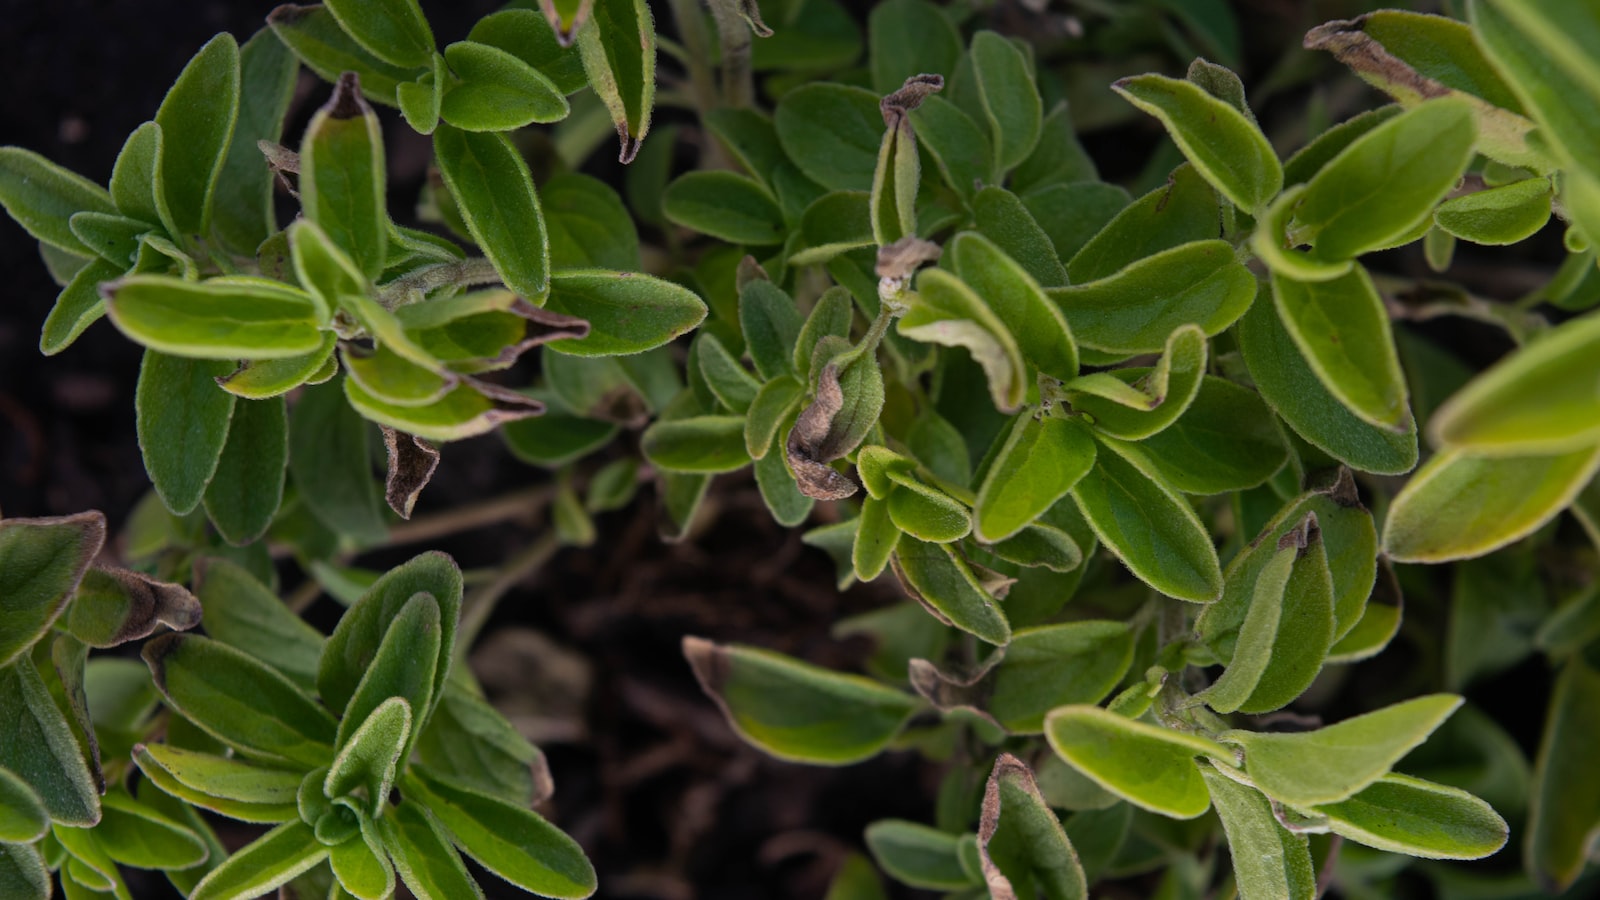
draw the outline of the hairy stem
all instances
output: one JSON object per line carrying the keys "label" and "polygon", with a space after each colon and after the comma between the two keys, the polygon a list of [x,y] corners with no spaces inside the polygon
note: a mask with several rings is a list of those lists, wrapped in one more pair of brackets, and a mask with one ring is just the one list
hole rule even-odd
{"label": "hairy stem", "polygon": [[414,270],[380,287],[377,298],[383,306],[390,309],[417,301],[431,291],[448,286],[461,287],[500,283],[502,279],[489,259],[478,257],[470,257],[453,263],[443,263]]}
{"label": "hairy stem", "polygon": [[701,14],[699,0],[671,0],[672,13],[685,54],[684,62],[689,75],[695,105],[702,118],[718,105],[714,76],[710,66],[710,37]]}
{"label": "hairy stem", "polygon": [[721,42],[723,76],[722,81],[723,101],[729,107],[747,107],[752,105],[754,94],[751,60],[752,32],[750,25],[741,14],[737,0],[708,0]]}

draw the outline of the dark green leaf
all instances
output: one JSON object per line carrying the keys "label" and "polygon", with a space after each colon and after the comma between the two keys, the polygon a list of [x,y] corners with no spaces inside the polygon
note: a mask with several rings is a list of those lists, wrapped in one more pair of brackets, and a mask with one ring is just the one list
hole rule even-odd
{"label": "dark green leaf", "polygon": [[1600,780],[1592,764],[1594,743],[1600,733],[1600,675],[1581,653],[1567,659],[1558,677],[1547,714],[1532,784],[1532,796],[1525,850],[1527,868],[1552,895],[1563,891],[1582,875],[1590,849],[1600,828]]}
{"label": "dark green leaf", "polygon": [[460,41],[445,47],[444,57],[457,81],[452,81],[442,97],[441,115],[447,123],[467,131],[509,131],[534,123],[556,122],[567,117],[571,109],[562,91],[542,73],[512,53],[496,47],[471,41]]}
{"label": "dark green leaf", "polygon": [[526,162],[502,135],[469,132],[441,125],[434,133],[435,155],[446,186],[457,201],[462,216],[472,236],[508,287],[537,304],[549,291],[549,248],[538,197]]}
{"label": "dark green leaf", "polygon": [[683,650],[703,689],[716,701],[740,735],[763,750],[782,759],[827,765],[840,765],[863,760],[881,751],[903,727],[920,704],[909,695],[859,676],[840,674],[768,651],[748,647],[719,645],[691,636],[684,639]]}
{"label": "dark green leaf", "polygon": [[976,532],[980,540],[991,543],[1009,538],[1036,519],[1059,500],[1090,470],[1096,456],[1096,446],[1091,434],[1076,421],[1047,415],[1041,418],[1025,412],[1013,425],[978,491],[974,507]]}
{"label": "dark green leaf", "polygon": [[307,767],[326,764],[332,756],[337,724],[332,716],[285,676],[247,654],[216,641],[192,635],[167,634],[144,645],[143,655],[169,704],[195,721],[205,732],[246,753],[271,760],[292,762]]}
{"label": "dark green leaf", "polygon": [[207,513],[225,539],[236,545],[248,544],[263,535],[276,513],[282,498],[288,453],[288,421],[285,400],[279,398],[237,401],[227,437],[215,474],[203,494]]}
{"label": "dark green leaf", "polygon": [[340,383],[332,382],[305,390],[291,413],[289,469],[302,500],[325,525],[361,544],[380,542],[387,534],[379,490],[371,472],[370,427],[345,400]]}
{"label": "dark green leaf", "polygon": [[398,66],[413,68],[427,66],[435,48],[431,28],[415,0],[331,0],[325,4],[347,34],[368,51],[383,60]]}
{"label": "dark green leaf", "polygon": [[191,900],[240,900],[269,892],[316,865],[327,857],[328,849],[315,838],[311,825],[295,820],[279,826],[233,854],[199,883],[190,895]]}
{"label": "dark green leaf", "polygon": [[1332,279],[1306,282],[1275,273],[1272,278],[1273,301],[1285,328],[1324,387],[1351,412],[1372,425],[1401,433],[1414,426],[1408,402],[1408,392],[1391,331],[1387,309],[1363,266],[1356,264],[1349,273]]}
{"label": "dark green leaf", "polygon": [[644,0],[594,0],[592,14],[594,25],[577,31],[577,43],[589,82],[610,113],[621,143],[619,160],[624,163],[632,162],[649,129],[655,93],[656,41],[652,12]]}
{"label": "dark green leaf", "polygon": [[610,356],[635,354],[658,347],[701,324],[708,310],[704,302],[690,290],[671,282],[639,273],[592,270],[568,270],[553,274],[545,309],[583,319],[591,325],[587,338],[554,340],[547,345],[554,351],[579,356]]}
{"label": "dark green leaf", "polygon": [[1049,900],[1086,900],[1088,892],[1085,874],[1073,845],[1043,797],[1028,766],[1010,753],[999,755],[986,786],[978,834],[982,870],[992,896],[1035,896]]}
{"label": "dark green leaf", "polygon": [[[1032,194],[1075,183],[1099,183],[1095,164],[1081,144],[1075,132],[1067,104],[1058,101],[1042,121],[1040,139],[1032,154],[1013,171],[1009,180],[1010,190],[1020,194]],[[1117,210],[1127,203],[1126,192],[1116,189],[1123,196]]]}
{"label": "dark green leaf", "polygon": [[740,291],[738,319],[757,373],[764,381],[795,373],[792,361],[804,320],[790,297],[768,280],[753,280]]}
{"label": "dark green leaf", "polygon": [[775,123],[779,139],[788,156],[806,176],[831,190],[870,191],[883,129],[877,96],[863,89],[835,83],[813,83],[804,85],[784,95],[776,108]]}
{"label": "dark green leaf", "polygon": [[1227,102],[1213,96],[1192,82],[1152,74],[1120,79],[1112,88],[1140,109],[1157,117],[1199,173],[1240,209],[1257,215],[1283,186],[1283,172],[1274,151],[1254,121]]}
{"label": "dark green leaf", "polygon": [[975,883],[976,879],[967,873],[958,859],[958,837],[918,823],[895,819],[885,819],[868,825],[864,836],[868,847],[878,865],[892,877],[907,885],[934,890],[949,890],[967,887]]}
{"label": "dark green leaf", "polygon": [[541,199],[550,241],[552,267],[559,269],[595,267],[622,270],[636,270],[642,267],[637,231],[632,219],[615,190],[600,180],[576,173],[556,175],[544,184]]}
{"label": "dark green leaf", "polygon": [[544,897],[583,898],[592,894],[597,886],[594,870],[577,843],[535,812],[485,793],[432,777],[424,771],[404,782],[403,789],[424,804],[450,834],[455,843],[487,869],[511,883]]}
{"label": "dark green leaf", "polygon": [[[148,223],[166,225],[172,217],[167,209],[161,164],[163,138],[161,127],[154,122],[145,122],[133,131],[126,140],[115,162],[109,185],[110,194],[118,211],[127,217]],[[250,149],[259,168],[270,178],[270,173],[262,161],[260,151],[252,145]],[[235,143],[240,139],[236,129]]]}
{"label": "dark green leaf", "polygon": [[[386,177],[384,146],[376,114],[361,96],[357,78],[348,74],[340,77],[332,98],[314,114],[301,144],[299,189],[305,217],[322,229],[334,245],[347,253],[368,281],[375,281],[383,271],[389,231],[385,193]],[[452,171],[445,167],[447,182]]]}
{"label": "dark green leaf", "polygon": [[890,0],[874,7],[868,17],[869,45],[873,87],[879,94],[888,94],[901,86],[906,78],[923,73],[951,76],[963,49],[960,34],[940,8],[923,0]]}
{"label": "dark green leaf", "polygon": [[[279,142],[300,69],[293,52],[266,28],[251,37],[240,50],[240,88],[238,117],[215,184],[212,202],[212,228],[226,247],[239,254],[253,255],[262,242],[278,230],[273,205],[274,174],[258,148],[258,141]],[[116,179],[113,175],[113,197],[118,196]]]}
{"label": "dark green leaf", "polygon": [[942,97],[930,96],[910,113],[910,120],[922,145],[934,160],[947,184],[963,197],[970,198],[986,183],[992,180],[994,167],[992,150],[986,134],[963,110]]}
{"label": "dark green leaf", "polygon": [[1166,429],[1184,413],[1197,395],[1203,381],[1207,352],[1205,336],[1197,326],[1186,325],[1174,330],[1167,340],[1165,351],[1155,367],[1130,367],[1092,374],[1068,382],[1064,387],[1074,410],[1085,414],[1098,432],[1124,440],[1143,440]]}
{"label": "dark green leaf", "polygon": [[[388,620],[383,636],[353,694],[343,710],[335,744],[343,754],[348,750],[357,729],[375,729],[367,739],[375,743],[367,751],[359,753],[360,782],[370,787],[378,787],[384,758],[390,747],[398,747],[395,759],[406,760],[436,701],[436,691],[442,687],[450,657],[453,648],[441,644],[443,628],[441,603],[424,591],[414,595]],[[403,718],[397,711],[389,710],[379,724],[371,724],[368,719],[394,697],[407,701],[407,713]],[[335,798],[334,786],[345,779],[357,777],[336,762],[329,774],[327,795]],[[369,791],[370,814],[377,815],[387,794],[387,785],[382,791]],[[453,622],[448,631],[453,638],[455,630]]]}
{"label": "dark green leaf", "polygon": [[587,82],[578,49],[560,40],[545,17],[530,9],[503,9],[479,19],[469,34],[469,40],[506,50],[539,71],[553,82],[563,94],[571,94],[581,89]]}
{"label": "dark green leaf", "polygon": [[1038,224],[1029,210],[1017,196],[1002,188],[989,186],[978,191],[973,201],[974,219],[979,232],[990,239],[1040,286],[1055,287],[1067,284],[1068,278],[1048,234]]}
{"label": "dark green leaf", "polygon": [[146,869],[186,869],[206,861],[209,849],[199,835],[151,807],[136,800],[122,789],[111,789],[103,799],[103,815],[94,832],[96,839],[112,859],[121,864]]}
{"label": "dark green leaf", "polygon": [[95,777],[88,766],[84,752],[28,655],[21,655],[0,670],[0,721],[7,722],[8,740],[0,743],[0,768],[6,768],[30,787],[54,822],[62,825],[89,826],[100,820],[101,812]]}
{"label": "dark green leaf", "polygon": [[1189,819],[1203,814],[1211,804],[1205,783],[1193,757],[1202,756],[1225,760],[1233,758],[1227,749],[1209,738],[1131,720],[1095,706],[1061,706],[1045,718],[1045,734],[1057,755],[1101,787],[1137,806],[1172,818]]}
{"label": "dark green leaf", "polygon": [[183,516],[197,507],[222,455],[235,400],[234,396],[219,389],[213,379],[228,372],[227,363],[186,359],[146,350],[136,390],[137,430],[146,468],[160,496],[169,509]]}
{"label": "dark green leaf", "polygon": [[101,283],[109,281],[122,274],[123,268],[97,257],[79,270],[62,290],[43,326],[40,342],[40,352],[46,355],[53,355],[65,349],[85,330],[104,314],[105,304],[99,289]]}
{"label": "dark green leaf", "polygon": [[1071,284],[1078,284],[1107,278],[1125,267],[1161,252],[1187,244],[1217,238],[1221,234],[1220,214],[1217,193],[1192,165],[1186,164],[1173,171],[1166,184],[1141,197],[1119,213],[1066,263]]}
{"label": "dark green leaf", "polygon": [[[1217,239],[1184,244],[1147,257],[1097,281],[1049,290],[1050,297],[1061,306],[1075,339],[1083,346],[1118,354],[1160,352],[1172,330],[1186,323],[1197,323],[1208,337],[1215,335],[1237,320],[1250,306],[1256,292],[1256,278],[1238,261],[1231,245]],[[1119,228],[1120,216],[1106,230]],[[1094,248],[1092,242],[1079,256]]]}
{"label": "dark green leaf", "polygon": [[985,709],[1011,733],[1038,733],[1043,731],[1045,715],[1058,706],[1098,703],[1119,683],[1133,661],[1134,635],[1124,623],[1106,621],[1083,621],[1017,630],[991,675],[991,691]]}
{"label": "dark green leaf", "polygon": [[224,32],[206,44],[184,68],[168,93],[154,119],[162,134],[161,166],[166,208],[175,237],[202,237],[209,231],[212,214],[212,198],[235,128],[240,106],[240,51],[233,36]]}
{"label": "dark green leaf", "polygon": [[952,545],[928,543],[913,539],[901,539],[890,562],[903,587],[936,618],[994,645],[1005,646],[1012,638],[1012,631],[998,602]]}
{"label": "dark green leaf", "polygon": [[303,5],[285,4],[274,9],[268,17],[268,24],[279,39],[293,51],[295,55],[325,81],[336,82],[344,72],[356,72],[362,92],[369,100],[391,106],[396,105],[396,88],[401,83],[413,81],[420,74],[417,70],[393,65],[370,53],[346,33],[324,5]]}
{"label": "dark green leaf", "polygon": [[0,666],[6,666],[30,651],[33,644],[48,634],[104,543],[106,528],[104,514],[92,511],[65,517],[47,518],[14,518],[0,520],[0,616],[6,627],[0,638]]}
{"label": "dark green leaf", "polygon": [[783,215],[773,197],[755,180],[729,172],[701,171],[686,174],[669,184],[662,199],[665,216],[674,223],[732,243],[760,246],[781,243],[785,235]]}
{"label": "dark green leaf", "polygon": [[979,31],[972,39],[970,53],[980,101],[987,118],[997,167],[1002,172],[1009,170],[1029,157],[1038,141],[1042,123],[1042,103],[1034,83],[1029,59],[1014,43],[995,32]]}

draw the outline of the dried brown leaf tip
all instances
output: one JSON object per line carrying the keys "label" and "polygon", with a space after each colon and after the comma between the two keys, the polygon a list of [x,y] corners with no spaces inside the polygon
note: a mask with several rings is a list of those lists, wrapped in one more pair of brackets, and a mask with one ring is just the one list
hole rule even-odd
{"label": "dried brown leaf tip", "polygon": [[557,9],[554,0],[539,0],[539,7],[554,31],[559,44],[564,47],[570,46],[576,34],[589,19],[593,5],[593,0],[583,0],[573,14],[570,21],[564,21],[561,11]]}
{"label": "dried brown leaf tip", "polygon": [[994,654],[970,672],[964,673],[945,671],[929,660],[913,658],[908,663],[908,678],[914,690],[941,711],[965,710],[988,721],[998,727],[1002,726],[985,710],[993,691],[993,683],[988,676],[1003,657],[1002,651]]}
{"label": "dried brown leaf tip", "polygon": [[908,77],[900,88],[880,100],[880,110],[887,128],[903,127],[909,132],[910,126],[907,114],[918,107],[929,95],[941,91],[944,85],[943,77],[936,74],[919,74]]}
{"label": "dried brown leaf tip", "polygon": [[1387,91],[1399,90],[1421,99],[1443,96],[1452,93],[1447,86],[1416,71],[1411,65],[1396,57],[1366,32],[1367,15],[1355,19],[1331,21],[1311,29],[1304,37],[1303,46],[1311,50],[1325,50],[1366,80],[1374,80]]}
{"label": "dried brown leaf tip", "polygon": [[[85,641],[96,647],[110,647],[150,636],[160,624],[182,632],[200,624],[203,609],[196,597],[181,585],[158,580],[138,572],[114,567],[96,567],[86,576],[79,589],[79,605],[89,609],[84,598],[100,601],[92,604],[96,617],[107,616],[101,623],[84,622],[76,631],[81,635],[92,635],[95,639]],[[117,625],[113,631],[98,634],[94,624],[109,625],[113,619]]]}
{"label": "dried brown leaf tip", "polygon": [[938,261],[943,252],[938,244],[909,235],[879,248],[875,271],[879,277],[903,281],[910,278],[921,265]]}
{"label": "dried brown leaf tip", "polygon": [[324,108],[331,119],[348,119],[361,117],[372,112],[371,108],[362,96],[359,76],[356,72],[350,71],[341,74],[336,84],[334,93]]}
{"label": "dried brown leaf tip", "polygon": [[753,255],[747,255],[741,259],[736,268],[735,276],[736,282],[736,290],[741,293],[748,284],[755,281],[771,281],[770,276]]}
{"label": "dried brown leaf tip", "polygon": [[835,421],[843,407],[844,400],[837,363],[829,362],[819,377],[814,401],[801,412],[787,438],[786,449],[790,466],[802,493],[815,499],[834,500],[846,498],[856,493],[858,489],[856,482],[826,464],[844,456],[852,448],[842,445],[845,429],[835,427]]}
{"label": "dried brown leaf tip", "polygon": [[[981,808],[978,834],[981,868],[992,900],[1019,900],[1017,890],[991,857],[989,847],[999,830],[1006,794],[1010,794],[1013,800],[1036,804],[1040,809],[1048,809],[1030,767],[1019,758],[1009,753],[1000,753],[987,784]],[[1052,824],[1061,844],[1071,848],[1058,821],[1051,814],[1047,820]],[[1073,865],[1077,866],[1074,852]]]}
{"label": "dried brown leaf tip", "polygon": [[409,519],[420,492],[429,482],[439,462],[440,454],[437,448],[422,438],[398,431],[388,426],[380,425],[386,446],[388,463],[386,481],[386,499],[389,506],[404,519]]}

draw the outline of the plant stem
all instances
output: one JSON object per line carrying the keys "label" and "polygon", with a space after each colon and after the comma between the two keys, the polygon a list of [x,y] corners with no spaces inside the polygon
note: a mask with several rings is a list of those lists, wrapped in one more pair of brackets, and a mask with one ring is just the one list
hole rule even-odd
{"label": "plant stem", "polygon": [[457,660],[464,659],[476,636],[487,622],[499,600],[512,589],[547,563],[560,546],[559,536],[551,529],[510,559],[493,580],[468,594],[465,599],[456,644]]}
{"label": "plant stem", "polygon": [[696,107],[702,119],[717,105],[715,82],[710,65],[710,41],[698,0],[671,0],[672,13],[685,53],[685,63],[689,76]]}
{"label": "plant stem", "polygon": [[739,11],[737,0],[709,0],[709,5],[721,40],[723,102],[730,107],[747,107],[752,105],[754,94],[751,62],[752,34],[751,28]]}
{"label": "plant stem", "polygon": [[487,258],[470,257],[453,263],[443,263],[414,270],[382,286],[378,293],[378,300],[386,308],[392,309],[419,300],[429,292],[447,286],[467,286],[500,283],[501,277]]}
{"label": "plant stem", "polygon": [[522,516],[534,515],[548,505],[554,495],[554,485],[544,484],[502,495],[481,503],[464,506],[399,524],[390,529],[388,546],[425,542],[441,537],[494,524]]}

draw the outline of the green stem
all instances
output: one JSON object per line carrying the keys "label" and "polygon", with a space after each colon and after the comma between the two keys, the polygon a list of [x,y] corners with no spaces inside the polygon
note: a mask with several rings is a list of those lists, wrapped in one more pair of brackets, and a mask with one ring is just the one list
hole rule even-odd
{"label": "green stem", "polygon": [[414,270],[380,287],[377,298],[384,307],[391,309],[420,300],[430,292],[448,286],[461,287],[500,283],[502,279],[489,259],[478,257],[471,257],[457,262],[428,266]]}
{"label": "green stem", "polygon": [[698,0],[671,0],[672,13],[685,54],[685,64],[690,78],[692,95],[702,120],[717,104],[714,76],[710,66],[710,37],[703,18]]}
{"label": "green stem", "polygon": [[751,52],[753,41],[751,27],[740,12],[737,0],[708,0],[721,42],[723,78],[722,83],[724,103],[732,108],[752,106],[754,94]]}
{"label": "green stem", "polygon": [[559,537],[552,529],[510,559],[493,580],[474,590],[465,597],[455,650],[458,661],[464,660],[476,636],[487,622],[499,600],[511,590],[545,565],[553,556],[560,545]]}

